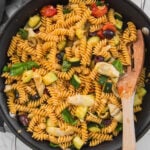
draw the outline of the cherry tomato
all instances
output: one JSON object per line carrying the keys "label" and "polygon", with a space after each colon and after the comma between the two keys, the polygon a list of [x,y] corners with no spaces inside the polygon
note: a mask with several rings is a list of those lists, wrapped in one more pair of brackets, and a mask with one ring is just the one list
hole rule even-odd
{"label": "cherry tomato", "polygon": [[105,15],[108,11],[108,7],[106,5],[102,6],[96,6],[96,4],[93,4],[92,7],[92,15],[97,18],[102,16]]}
{"label": "cherry tomato", "polygon": [[114,25],[110,22],[109,22],[105,24],[102,28],[103,31],[108,30],[112,30],[110,31],[116,32],[116,28],[115,25]]}
{"label": "cherry tomato", "polygon": [[105,38],[103,32],[104,31],[100,29],[97,33],[98,36],[102,39],[104,39]]}
{"label": "cherry tomato", "polygon": [[48,6],[44,6],[40,11],[41,15],[46,17],[50,17],[54,16],[57,12],[56,8],[51,5],[46,5]]}

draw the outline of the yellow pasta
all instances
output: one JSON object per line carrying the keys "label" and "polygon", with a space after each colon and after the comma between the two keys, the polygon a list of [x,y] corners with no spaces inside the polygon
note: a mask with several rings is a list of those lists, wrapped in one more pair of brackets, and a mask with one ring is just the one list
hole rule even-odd
{"label": "yellow pasta", "polygon": [[[62,149],[66,149],[72,146],[78,148],[75,141],[80,141],[81,146],[84,150],[84,145],[95,146],[106,141],[110,141],[119,134],[118,126],[122,125],[122,115],[120,120],[116,120],[112,115],[110,107],[112,105],[122,111],[121,99],[115,89],[118,81],[122,74],[126,72],[125,67],[131,66],[131,55],[128,47],[133,44],[137,39],[137,30],[135,25],[132,21],[126,22],[122,19],[121,22],[127,28],[123,29],[121,25],[119,30],[116,24],[115,9],[111,8],[103,1],[103,6],[97,6],[97,0],[69,0],[69,4],[64,6],[60,4],[50,7],[55,11],[53,15],[48,16],[40,11],[38,15],[40,22],[36,28],[25,26],[18,31],[12,38],[7,54],[9,60],[3,69],[1,77],[5,78],[5,86],[4,91],[7,97],[7,104],[9,112],[11,116],[21,116],[26,117],[26,130],[31,133],[32,138],[38,141],[46,141],[50,142],[50,146],[56,145]],[[146,92],[144,87],[145,73],[144,68],[137,84],[136,97],[134,107],[134,113],[138,112],[142,110],[142,99]],[[100,12],[103,7],[107,10],[104,14],[99,14],[95,13],[93,7],[97,7]],[[112,71],[112,67],[118,75],[112,77]],[[27,34],[27,36],[21,34],[20,30]]]}

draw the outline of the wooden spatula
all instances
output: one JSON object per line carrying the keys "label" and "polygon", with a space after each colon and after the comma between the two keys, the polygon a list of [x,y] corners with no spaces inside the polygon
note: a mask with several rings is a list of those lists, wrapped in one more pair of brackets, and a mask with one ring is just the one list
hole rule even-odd
{"label": "wooden spatula", "polygon": [[137,41],[134,43],[132,49],[133,49],[133,53],[134,63],[132,67],[128,67],[127,69],[127,73],[120,79],[117,85],[118,90],[122,101],[123,117],[123,150],[135,150],[136,148],[135,129],[134,124],[134,120],[133,105],[135,92],[137,81],[143,66],[144,58],[144,43],[143,36],[141,30],[138,30],[138,34],[137,32],[138,37]]}

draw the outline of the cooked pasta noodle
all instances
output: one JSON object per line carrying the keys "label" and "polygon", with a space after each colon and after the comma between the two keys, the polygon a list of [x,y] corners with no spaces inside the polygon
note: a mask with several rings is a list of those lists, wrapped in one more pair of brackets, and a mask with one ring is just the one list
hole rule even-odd
{"label": "cooked pasta noodle", "polygon": [[[40,23],[34,27],[29,27],[30,23],[20,30],[28,33],[27,38],[18,31],[12,38],[7,54],[9,61],[3,70],[2,77],[6,79],[5,82],[6,85],[4,91],[8,97],[7,102],[10,114],[18,116],[23,115],[27,116],[28,123],[26,127],[27,131],[31,133],[33,138],[39,141],[48,141],[52,145],[58,146],[62,149],[70,148],[73,144],[77,148],[74,141],[77,140],[81,141],[81,147],[85,145],[94,146],[106,141],[111,141],[113,137],[118,135],[120,131],[117,131],[117,127],[122,123],[122,119],[118,120],[112,115],[110,107],[113,106],[117,108],[121,114],[122,109],[121,100],[113,88],[116,87],[117,82],[124,72],[126,72],[125,68],[131,65],[131,55],[128,47],[133,44],[137,39],[137,30],[135,25],[132,21],[125,22],[121,17],[121,21],[125,28],[116,26],[116,11],[105,4],[105,0],[103,6],[97,6],[97,0],[69,0],[68,5],[61,5],[51,6],[54,11],[53,15],[47,16],[41,12],[35,17],[40,17]],[[139,90],[144,90],[145,69],[144,68],[138,81],[136,94],[138,101],[135,98],[134,112],[138,112],[142,110],[142,97]],[[100,15],[94,12],[93,6],[98,8],[100,12],[103,7],[106,9],[106,13]],[[112,76],[113,71],[110,69],[112,68],[119,74],[116,76]],[[98,65],[105,64],[100,68]]]}

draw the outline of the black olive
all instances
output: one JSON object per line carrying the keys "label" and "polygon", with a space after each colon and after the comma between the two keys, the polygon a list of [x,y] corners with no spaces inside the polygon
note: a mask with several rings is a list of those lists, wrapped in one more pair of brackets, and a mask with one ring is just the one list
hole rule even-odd
{"label": "black olive", "polygon": [[110,39],[114,37],[115,33],[111,30],[106,30],[102,32],[104,33],[103,34],[105,38]]}
{"label": "black olive", "polygon": [[110,119],[104,119],[102,122],[102,123],[105,127],[109,126],[112,122],[112,120]]}
{"label": "black olive", "polygon": [[16,90],[14,91],[15,99],[18,99],[19,97],[19,92]]}
{"label": "black olive", "polygon": [[63,60],[63,59],[65,52],[61,51],[63,52],[58,53],[56,56],[58,60],[58,63],[61,64],[62,64]]}
{"label": "black olive", "polygon": [[40,98],[39,94],[34,94],[36,95],[32,95],[31,98],[33,100],[38,100]]}
{"label": "black olive", "polygon": [[88,36],[90,37],[95,36],[97,36],[97,32],[89,32]]}
{"label": "black olive", "polygon": [[28,120],[27,114],[22,114],[17,116],[19,123],[25,127],[27,127],[29,123],[29,118]]}
{"label": "black olive", "polygon": [[95,64],[98,62],[103,62],[104,61],[104,57],[100,56],[95,56],[94,59]]}

